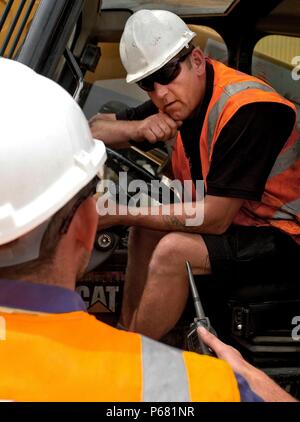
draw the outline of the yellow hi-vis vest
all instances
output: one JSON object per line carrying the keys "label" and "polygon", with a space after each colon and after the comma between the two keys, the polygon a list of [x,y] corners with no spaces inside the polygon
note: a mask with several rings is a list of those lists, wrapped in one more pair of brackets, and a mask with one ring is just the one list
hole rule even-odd
{"label": "yellow hi-vis vest", "polygon": [[[300,140],[299,129],[295,122],[295,126],[277,158],[267,181],[261,201],[245,201],[234,220],[235,224],[247,226],[273,226],[290,235],[296,242],[300,243],[300,192],[299,188],[300,176]],[[214,69],[214,83],[212,97],[208,106],[199,141],[202,171],[205,187],[212,160],[215,145],[222,130],[236,112],[244,105],[257,102],[274,102],[286,105],[294,110],[296,117],[296,109],[293,104],[281,96],[263,81],[230,68],[216,61],[207,59]],[[192,180],[189,161],[186,157],[182,140],[179,133],[172,156],[172,164],[175,178],[181,180]]]}
{"label": "yellow hi-vis vest", "polygon": [[228,364],[218,359],[177,350],[134,333],[117,330],[99,321],[82,311],[60,314],[30,314],[19,311],[20,313],[0,312],[1,321],[5,321],[6,337],[0,341],[0,400],[25,401],[130,401],[241,401],[236,380],[232,370]]}

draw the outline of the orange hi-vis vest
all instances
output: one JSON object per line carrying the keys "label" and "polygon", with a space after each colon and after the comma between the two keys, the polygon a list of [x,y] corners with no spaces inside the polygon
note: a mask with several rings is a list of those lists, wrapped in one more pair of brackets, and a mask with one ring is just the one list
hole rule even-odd
{"label": "orange hi-vis vest", "polygon": [[236,379],[232,370],[227,363],[218,359],[178,350],[133,333],[117,330],[97,320],[83,311],[58,314],[35,314],[7,309],[0,309],[0,321],[3,335],[5,327],[5,338],[0,336],[0,400],[23,401],[102,401],[106,402],[137,401],[185,402],[190,401],[241,401]]}
{"label": "orange hi-vis vest", "polygon": [[[300,243],[300,141],[299,130],[296,123],[293,131],[279,154],[268,178],[262,198],[260,202],[246,200],[232,223],[249,226],[273,226],[287,233]],[[214,70],[214,81],[212,97],[208,106],[200,137],[200,153],[203,178],[205,186],[211,163],[215,144],[222,130],[234,114],[244,105],[256,102],[274,102],[285,104],[293,109],[296,116],[296,107],[273,90],[270,86],[258,79],[230,68],[216,61],[208,59]],[[179,133],[172,156],[172,165],[175,178],[181,180],[192,180],[189,161],[186,157],[182,140]]]}

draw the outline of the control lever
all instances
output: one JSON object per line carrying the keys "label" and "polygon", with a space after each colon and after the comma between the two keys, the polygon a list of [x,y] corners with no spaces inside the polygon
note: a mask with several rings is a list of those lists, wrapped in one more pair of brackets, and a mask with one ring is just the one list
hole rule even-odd
{"label": "control lever", "polygon": [[197,327],[202,326],[215,335],[217,335],[215,331],[212,327],[210,323],[209,318],[205,316],[203,308],[201,303],[192,272],[191,264],[186,260],[186,266],[188,274],[189,282],[195,308],[196,316],[191,324],[189,329],[187,333],[187,344],[188,350],[201,354],[212,356],[216,356],[212,350],[205,344],[199,336],[197,332]]}

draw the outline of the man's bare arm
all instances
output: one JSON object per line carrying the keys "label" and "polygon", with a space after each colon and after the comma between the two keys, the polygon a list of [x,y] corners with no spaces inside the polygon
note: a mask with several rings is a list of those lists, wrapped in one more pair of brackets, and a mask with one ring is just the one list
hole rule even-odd
{"label": "man's bare arm", "polygon": [[99,113],[91,118],[89,122],[92,134],[94,138],[104,141],[106,145],[114,149],[125,148],[130,146],[128,141],[132,139],[132,132],[133,130],[131,122],[123,121],[118,121],[115,114],[111,113]]}
{"label": "man's bare arm", "polygon": [[[197,203],[188,204],[184,203],[183,211],[182,215],[176,215],[175,211],[172,215],[163,214],[163,219],[164,225],[168,231],[172,231],[176,230],[185,232],[198,233],[221,234],[225,232],[232,223],[233,220],[243,203],[243,200],[238,198],[233,198],[219,197],[207,195],[202,203],[199,203],[197,208]],[[201,223],[201,215],[203,220]]]}
{"label": "man's bare arm", "polygon": [[268,402],[294,402],[298,401],[285,391],[263,372],[247,362],[237,350],[221,341],[215,336],[202,327],[198,329],[198,334],[207,345],[213,350],[219,358],[227,362],[231,367],[235,373],[242,375],[249,385],[252,390],[253,391],[264,400]]}
{"label": "man's bare arm", "polygon": [[177,231],[195,233],[221,234],[225,232],[232,222],[243,203],[243,199],[233,198],[218,197],[206,195],[204,203],[199,203],[168,205],[143,209],[132,208],[126,212],[122,205],[122,212],[117,213],[127,215],[105,216],[101,216],[99,223],[102,228],[114,225],[119,225],[140,226],[154,230],[165,231]]}
{"label": "man's bare arm", "polygon": [[93,137],[102,140],[108,146],[112,148],[125,148],[130,146],[129,141],[135,141],[137,142],[146,140],[151,143],[155,143],[159,141],[167,141],[177,135],[177,130],[183,122],[176,122],[167,115],[163,113],[158,113],[143,120],[136,121],[136,120],[131,121],[117,120],[115,114],[99,114],[93,117],[89,122]]}

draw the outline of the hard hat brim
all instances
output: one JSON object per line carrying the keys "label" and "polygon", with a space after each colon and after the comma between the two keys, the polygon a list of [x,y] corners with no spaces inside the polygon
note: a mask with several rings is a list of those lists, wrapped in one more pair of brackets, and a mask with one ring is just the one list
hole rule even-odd
{"label": "hard hat brim", "polygon": [[149,66],[147,70],[144,70],[138,73],[132,74],[127,74],[126,79],[127,84],[132,84],[137,82],[141,80],[154,73],[165,65],[173,58],[182,50],[185,48],[188,48],[189,44],[191,41],[196,35],[196,33],[189,31],[190,32],[186,34],[186,38],[184,43],[180,43],[176,45],[174,49],[170,51],[170,53],[166,56],[162,62]]}

